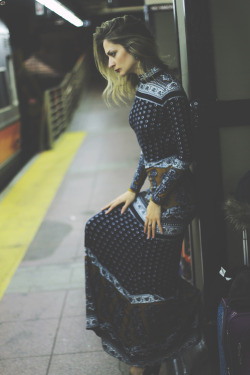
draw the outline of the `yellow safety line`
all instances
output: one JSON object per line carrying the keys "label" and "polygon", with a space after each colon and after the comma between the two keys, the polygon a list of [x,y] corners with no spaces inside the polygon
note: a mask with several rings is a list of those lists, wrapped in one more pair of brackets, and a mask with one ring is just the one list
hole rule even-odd
{"label": "yellow safety line", "polygon": [[48,209],[73,158],[86,135],[86,132],[69,132],[63,134],[56,144],[54,149],[41,153],[35,161],[25,173],[11,189],[0,203],[0,299],[1,299],[18,266],[26,252],[38,229]]}

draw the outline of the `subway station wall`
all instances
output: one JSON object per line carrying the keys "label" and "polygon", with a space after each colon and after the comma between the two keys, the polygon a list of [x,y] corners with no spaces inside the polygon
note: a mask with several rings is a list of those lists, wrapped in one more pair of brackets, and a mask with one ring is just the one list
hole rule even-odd
{"label": "subway station wall", "polygon": [[[211,0],[211,14],[214,52],[214,61],[217,99],[225,101],[250,99],[250,25],[249,21],[250,7],[250,2],[245,0]],[[249,121],[244,124],[240,123],[230,127],[225,124],[221,124],[220,131],[221,158],[224,199],[228,199],[230,195],[235,193],[239,180],[250,168],[250,117]],[[240,266],[243,264],[242,246],[242,235],[241,231],[236,230],[232,225],[227,223],[226,226],[227,248],[227,259],[229,267]]]}
{"label": "subway station wall", "polygon": [[250,12],[250,2],[245,0],[211,0],[211,14],[213,35],[214,57],[217,92],[217,98],[220,100],[237,100],[250,98],[250,50],[249,46],[250,26],[249,18]]}

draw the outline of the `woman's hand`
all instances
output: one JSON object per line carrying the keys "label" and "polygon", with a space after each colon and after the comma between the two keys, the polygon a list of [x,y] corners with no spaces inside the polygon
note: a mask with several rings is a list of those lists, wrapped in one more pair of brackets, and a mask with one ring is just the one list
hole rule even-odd
{"label": "woman's hand", "polygon": [[122,203],[124,203],[123,208],[122,206],[121,214],[123,214],[131,203],[135,200],[136,196],[136,193],[131,191],[128,191],[123,194],[114,199],[114,200],[105,206],[102,210],[109,209],[104,213],[107,214],[112,211],[115,207]]}
{"label": "woman's hand", "polygon": [[155,238],[156,226],[157,224],[161,233],[163,234],[163,230],[161,224],[161,206],[158,205],[152,201],[150,201],[147,208],[146,218],[144,228],[144,233],[147,233],[147,240],[148,238],[149,240],[152,233],[152,238]]}

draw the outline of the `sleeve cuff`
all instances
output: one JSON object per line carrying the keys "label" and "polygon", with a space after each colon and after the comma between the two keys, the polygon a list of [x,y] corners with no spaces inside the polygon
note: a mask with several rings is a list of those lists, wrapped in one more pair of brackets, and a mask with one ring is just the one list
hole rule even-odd
{"label": "sleeve cuff", "polygon": [[157,195],[156,197],[154,196],[155,197],[151,196],[150,200],[154,203],[160,206],[161,206],[161,200]]}
{"label": "sleeve cuff", "polygon": [[134,190],[130,188],[127,190],[129,191],[137,194],[138,193]]}

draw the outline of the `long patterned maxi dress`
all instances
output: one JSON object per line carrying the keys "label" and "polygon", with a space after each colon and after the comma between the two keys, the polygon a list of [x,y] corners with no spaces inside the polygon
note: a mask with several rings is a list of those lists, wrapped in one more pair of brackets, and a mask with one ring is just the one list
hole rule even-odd
{"label": "long patterned maxi dress", "polygon": [[[189,167],[191,160],[190,141],[191,135],[189,115],[189,105],[183,88],[173,77],[158,67],[154,67],[145,74],[140,76],[135,98],[129,117],[130,124],[136,134],[141,150],[139,163],[130,189],[137,193],[136,199],[123,215],[119,206],[106,215],[102,211],[87,221],[85,235],[86,265],[86,293],[87,327],[101,337],[104,350],[127,364],[142,367],[159,363],[171,356],[196,343],[198,339],[196,311],[198,306],[199,294],[197,290],[179,277],[179,263],[184,231],[194,215],[194,209],[191,173]],[[164,235],[157,228],[156,239],[148,239],[144,231],[144,224],[147,206],[150,200],[161,206],[162,210],[161,219]],[[147,176],[150,182],[150,190],[139,192]]]}

